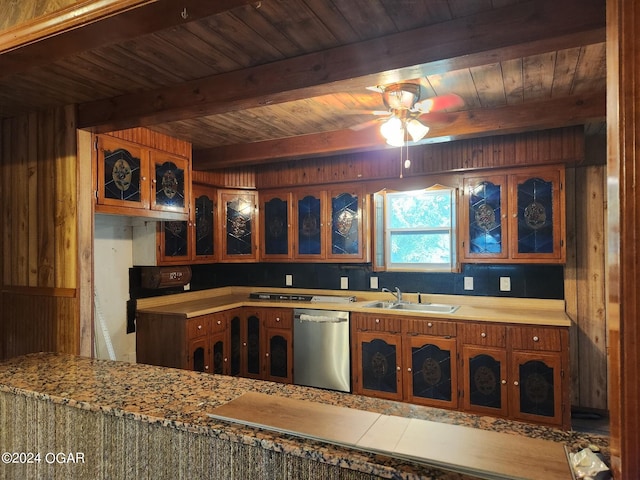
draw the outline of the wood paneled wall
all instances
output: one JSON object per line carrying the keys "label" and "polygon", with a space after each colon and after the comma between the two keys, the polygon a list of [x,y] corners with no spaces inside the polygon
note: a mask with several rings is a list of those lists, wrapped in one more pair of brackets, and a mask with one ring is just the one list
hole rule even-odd
{"label": "wood paneled wall", "polygon": [[139,127],[111,132],[107,135],[131,142],[136,143],[155,149],[175,154],[190,159],[192,155],[191,150],[191,143],[183,140],[177,139],[161,133],[155,132],[146,128]]}
{"label": "wood paneled wall", "polygon": [[606,410],[608,406],[607,322],[606,293],[606,217],[607,213],[606,166],[602,157],[600,164],[567,169],[566,177],[567,215],[567,263],[565,269],[565,292],[566,312],[575,321],[570,331],[572,392],[572,405],[599,410]]}
{"label": "wood paneled wall", "polygon": [[402,171],[404,177],[419,176],[446,172],[506,167],[564,163],[570,164],[582,162],[584,155],[584,129],[580,126],[518,134],[483,138],[409,147],[408,151],[396,148],[380,151],[339,155],[329,157],[290,161],[263,166],[257,169],[256,185],[258,189],[367,180],[399,177],[404,159],[410,158],[411,167]]}
{"label": "wood paneled wall", "polygon": [[53,350],[74,353],[78,352],[78,339],[79,317],[77,305],[78,265],[77,168],[76,113],[74,107],[67,107],[5,120],[1,124],[0,171],[2,175],[0,197],[2,216],[2,233],[0,237],[2,284],[0,323],[2,329],[0,357],[42,350]]}

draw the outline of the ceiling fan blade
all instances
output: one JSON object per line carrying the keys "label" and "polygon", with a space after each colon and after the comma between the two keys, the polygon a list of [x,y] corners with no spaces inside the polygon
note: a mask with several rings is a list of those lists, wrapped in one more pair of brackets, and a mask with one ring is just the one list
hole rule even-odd
{"label": "ceiling fan blade", "polygon": [[417,102],[414,107],[417,110],[425,113],[445,110],[462,107],[464,105],[464,101],[459,95],[451,93],[452,94],[447,94],[433,97]]}
{"label": "ceiling fan blade", "polygon": [[457,116],[453,114],[445,112],[428,112],[420,114],[417,118],[419,121],[427,125],[432,124],[448,124],[452,123],[456,120]]}
{"label": "ceiling fan blade", "polygon": [[380,123],[381,118],[378,118],[371,120],[349,127],[350,130],[356,131],[360,131]]}

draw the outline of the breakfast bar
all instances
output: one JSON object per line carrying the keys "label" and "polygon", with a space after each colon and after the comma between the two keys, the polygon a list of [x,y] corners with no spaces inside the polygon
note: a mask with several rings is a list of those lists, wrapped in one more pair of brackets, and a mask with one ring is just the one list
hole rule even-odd
{"label": "breakfast bar", "polygon": [[[446,428],[469,428],[478,443],[483,443],[483,431],[490,440],[498,431],[514,444],[521,440],[540,441],[553,450],[576,451],[592,443],[605,447],[601,439],[584,434],[409,404],[299,386],[146,365],[92,359],[63,354],[39,353],[11,359],[0,364],[0,447],[7,457],[0,466],[0,478],[123,478],[300,479],[440,478],[454,480],[477,478],[512,478],[481,470],[477,474],[449,465],[445,468],[421,459],[381,453],[385,448],[357,448],[331,438],[310,438],[272,428],[219,418],[216,412],[226,414],[238,399],[262,399],[281,404],[283,413],[312,408],[321,416],[339,410],[341,422],[369,415],[382,416],[384,422],[420,421],[440,425],[438,443],[446,444]],[[570,478],[568,463],[554,472],[546,459],[540,458],[535,468],[523,469],[522,478]],[[273,405],[263,410],[244,411],[268,423],[273,417]],[[536,451],[523,452],[525,463],[536,457]]]}

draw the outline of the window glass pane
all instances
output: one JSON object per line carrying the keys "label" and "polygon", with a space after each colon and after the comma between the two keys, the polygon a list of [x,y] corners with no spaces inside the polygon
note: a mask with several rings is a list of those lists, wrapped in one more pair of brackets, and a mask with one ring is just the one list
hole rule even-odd
{"label": "window glass pane", "polygon": [[451,262],[451,237],[449,232],[391,232],[390,263],[434,263],[439,264]]}
{"label": "window glass pane", "polygon": [[447,190],[435,192],[426,192],[420,191],[388,194],[388,210],[389,214],[388,223],[388,228],[426,228],[451,227],[451,192]]}

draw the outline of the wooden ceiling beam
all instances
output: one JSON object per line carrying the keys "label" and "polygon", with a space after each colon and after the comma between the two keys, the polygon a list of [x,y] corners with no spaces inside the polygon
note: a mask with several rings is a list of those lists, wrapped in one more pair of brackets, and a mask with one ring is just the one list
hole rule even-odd
{"label": "wooden ceiling beam", "polygon": [[[518,133],[583,124],[591,121],[604,120],[606,116],[606,92],[596,94],[575,96],[491,109],[482,109],[452,113],[450,123],[432,125],[427,138],[420,143],[435,143],[474,137]],[[385,143],[375,126],[360,131],[344,130],[245,144],[229,145],[193,151],[193,169],[198,170],[211,170],[223,168],[230,168],[316,156],[324,156],[336,153],[377,150],[384,148]]]}
{"label": "wooden ceiling beam", "polygon": [[188,119],[344,91],[416,78],[429,74],[482,65],[539,53],[603,42],[605,37],[605,8],[603,0],[530,0],[525,2],[413,30],[241,70],[217,75],[180,85],[90,102],[79,105],[79,127],[101,132]]}
{"label": "wooden ceiling beam", "polygon": [[[6,76],[25,71],[31,68],[47,65],[56,60],[91,49],[137,37],[191,22],[235,8],[252,2],[254,0],[183,0],[179,3],[172,0],[84,0],[0,32],[0,76]],[[30,2],[23,1],[17,4],[29,7]]]}

